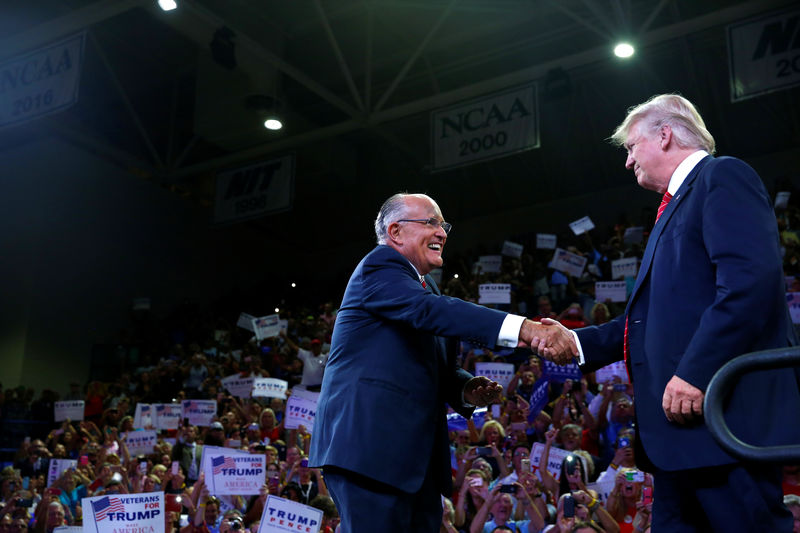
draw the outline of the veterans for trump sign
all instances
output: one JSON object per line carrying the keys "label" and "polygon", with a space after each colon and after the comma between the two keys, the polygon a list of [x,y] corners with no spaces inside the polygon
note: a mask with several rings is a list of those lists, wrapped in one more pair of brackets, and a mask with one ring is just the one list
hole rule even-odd
{"label": "veterans for trump sign", "polygon": [[434,111],[431,116],[432,171],[440,171],[539,147],[539,134],[537,88],[535,83],[498,92]]}
{"label": "veterans for trump sign", "polygon": [[82,499],[83,519],[84,532],[105,533],[119,533],[123,531],[131,531],[147,533],[156,533],[164,531],[164,492],[158,492],[124,495],[108,495]]}
{"label": "veterans for trump sign", "polygon": [[236,454],[227,453],[221,454],[213,454],[208,457],[208,462],[205,469],[206,482],[212,495],[254,495],[258,494],[266,479],[266,455]]}

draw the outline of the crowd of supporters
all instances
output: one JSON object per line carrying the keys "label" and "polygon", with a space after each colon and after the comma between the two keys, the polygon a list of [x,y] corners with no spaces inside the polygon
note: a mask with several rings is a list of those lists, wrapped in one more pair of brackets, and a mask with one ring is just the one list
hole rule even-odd
{"label": "crowd of supporters", "polygon": [[[129,332],[120,341],[119,372],[114,380],[70,384],[68,391],[41,390],[39,397],[31,386],[6,389],[0,395],[2,421],[39,421],[18,445],[16,455],[0,473],[0,533],[23,533],[27,529],[50,533],[58,526],[82,524],[81,499],[88,496],[164,491],[168,502],[167,531],[186,533],[227,533],[231,530],[257,531],[266,497],[273,493],[323,510],[323,532],[334,532],[338,517],[321,472],[306,465],[311,434],[304,428],[284,429],[286,400],[237,398],[224,389],[219,379],[232,375],[280,378],[292,388],[319,389],[336,315],[333,303],[295,302],[280,313],[289,325],[279,336],[256,342],[251,332],[235,326],[236,317],[185,305],[168,319],[153,319]],[[472,373],[480,362],[509,362],[515,367],[503,404],[468,421],[454,422],[451,434],[453,493],[444,500],[441,532],[648,532],[655,493],[650,475],[636,467],[633,387],[621,374],[599,383],[594,373],[575,379],[552,378],[541,359],[525,350],[490,351],[462,343],[461,364]],[[624,303],[597,302],[593,282],[611,279],[611,261],[641,255],[644,242],[626,242],[621,224],[603,244],[595,246],[588,234],[571,238],[565,248],[588,259],[583,276],[576,278],[547,267],[554,251],[535,248],[535,235],[517,239],[527,250],[520,258],[504,257],[500,273],[485,273],[471,266],[482,250],[452,258],[441,282],[445,294],[476,302],[480,283],[510,283],[513,297],[506,309],[526,316],[555,318],[571,328],[606,322],[624,311]],[[172,403],[185,399],[217,399],[217,419],[208,427],[187,426],[161,432],[153,453],[136,457],[129,454],[125,436],[132,428],[136,403]],[[259,495],[215,496],[206,484],[199,462],[203,445],[234,447],[267,456],[267,475]],[[793,208],[779,213],[788,291],[800,287],[794,276],[800,275],[800,215]],[[795,531],[800,533],[800,465],[785,465],[783,485],[787,503],[795,516]],[[56,400],[85,400],[84,420],[53,423],[53,405]],[[76,459],[78,464],[47,485],[48,463],[52,459]],[[546,400],[540,409],[532,395],[546,386]]]}

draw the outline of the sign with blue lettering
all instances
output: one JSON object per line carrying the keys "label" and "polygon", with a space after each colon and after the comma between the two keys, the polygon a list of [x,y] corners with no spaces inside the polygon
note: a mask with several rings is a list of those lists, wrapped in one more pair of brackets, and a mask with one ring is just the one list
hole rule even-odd
{"label": "sign with blue lettering", "polygon": [[786,292],[787,304],[790,311],[791,319],[794,324],[800,324],[800,293],[796,292]]}
{"label": "sign with blue lettering", "polygon": [[0,128],[19,124],[66,109],[77,102],[81,68],[82,69],[85,32],[82,32],[21,56],[12,59],[0,65]]}
{"label": "sign with blue lettering", "polygon": [[221,379],[221,383],[226,390],[233,396],[240,398],[250,398],[253,388],[254,377],[245,377],[243,378],[237,373]]}
{"label": "sign with blue lettering", "polygon": [[554,255],[549,265],[553,269],[563,272],[577,278],[581,276],[587,262],[587,258],[560,248],[556,248]]}
{"label": "sign with blue lettering", "polygon": [[731,101],[736,102],[770,92],[787,89],[800,84],[800,8],[794,8],[757,16],[728,26],[728,50],[730,70]]}
{"label": "sign with blue lettering", "polygon": [[48,469],[47,485],[48,487],[52,486],[59,477],[66,471],[77,467],[77,460],[67,459],[59,459],[53,458],[49,460]]}
{"label": "sign with blue lettering", "polygon": [[288,383],[287,381],[274,378],[254,378],[252,397],[273,397],[282,399],[286,398],[286,393],[288,389]]}
{"label": "sign with blue lettering", "polygon": [[479,284],[479,304],[511,304],[511,284]]}
{"label": "sign with blue lettering", "polygon": [[[458,431],[467,429],[467,420],[457,412],[453,411],[447,414],[447,419],[448,431]],[[484,425],[486,415],[488,411],[487,407],[481,407],[475,409],[473,412],[472,419],[478,429]]]}
{"label": "sign with blue lettering", "polygon": [[266,455],[239,453],[227,449],[224,453],[203,453],[203,470],[205,474],[206,484],[209,488],[209,492],[213,495],[254,495],[258,494],[266,479]]}
{"label": "sign with blue lettering", "polygon": [[301,425],[305,426],[308,432],[313,433],[314,424],[317,406],[317,398],[309,396],[300,396],[292,394],[287,401],[286,410],[286,419],[284,427],[287,429],[296,429]]}
{"label": "sign with blue lettering", "polygon": [[543,360],[543,374],[551,382],[557,382],[562,383],[567,379],[579,380],[582,378],[582,374],[578,366],[575,362],[562,366],[548,360]]}
{"label": "sign with blue lettering", "polygon": [[185,400],[181,403],[182,411],[182,418],[187,418],[190,425],[209,427],[216,415],[217,407],[217,402],[214,400]]}
{"label": "sign with blue lettering", "polygon": [[534,84],[508,89],[431,112],[432,171],[440,171],[540,147],[538,115],[537,85]]}
{"label": "sign with blue lettering", "polygon": [[180,425],[182,410],[182,406],[179,404],[152,404],[152,406],[155,410],[154,425],[156,429],[177,429]]}
{"label": "sign with blue lettering", "polygon": [[528,421],[532,423],[548,403],[549,395],[549,380],[545,377],[541,377],[534,385],[530,398],[528,399],[529,405],[529,410]]}
{"label": "sign with blue lettering", "polygon": [[164,531],[164,492],[152,492],[151,493],[108,495],[82,499],[83,519],[83,527],[85,532],[102,533],[119,533],[123,531],[133,531],[145,533],[155,533]]}
{"label": "sign with blue lettering", "polygon": [[133,426],[136,429],[148,429],[154,427],[153,420],[153,412],[152,405],[150,404],[137,403],[135,410]]}
{"label": "sign with blue lettering", "polygon": [[215,222],[219,224],[239,222],[289,210],[292,206],[294,191],[294,155],[288,155],[277,159],[265,161],[220,173],[216,179]]}
{"label": "sign with blue lettering", "polygon": [[286,532],[319,533],[323,515],[322,511],[309,506],[273,495],[269,495],[264,506],[260,523],[258,533],[281,533]]}
{"label": "sign with blue lettering", "polygon": [[156,430],[138,430],[140,431],[125,432],[125,442],[131,456],[146,455],[152,454],[157,441]]}
{"label": "sign with blue lettering", "polygon": [[514,375],[514,365],[510,363],[499,363],[477,362],[475,364],[475,376],[484,376],[502,385],[504,389],[507,389],[510,382]]}
{"label": "sign with blue lettering", "polygon": [[54,403],[54,421],[58,422],[67,420],[72,421],[82,421],[84,418],[84,400],[79,400],[77,401],[63,401]]}

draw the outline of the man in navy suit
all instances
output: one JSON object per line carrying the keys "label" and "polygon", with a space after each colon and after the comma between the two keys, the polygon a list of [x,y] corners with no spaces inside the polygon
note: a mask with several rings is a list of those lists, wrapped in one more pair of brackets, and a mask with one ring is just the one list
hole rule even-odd
{"label": "man in navy suit", "polygon": [[309,465],[323,468],[325,480],[340,514],[345,533],[405,531],[419,533],[439,531],[442,516],[441,495],[451,493],[450,461],[446,420],[446,404],[468,418],[476,406],[484,406],[502,399],[502,387],[484,377],[474,377],[456,366],[454,343],[460,338],[488,346],[531,346],[549,357],[566,357],[562,352],[570,350],[569,358],[576,353],[570,332],[558,324],[546,326],[516,316],[442,295],[427,273],[442,265],[442,251],[451,227],[432,198],[418,194],[395,194],[383,204],[374,225],[379,245],[363,258],[350,278],[337,318],[315,419]]}
{"label": "man in navy suit", "polygon": [[[612,142],[627,149],[626,168],[633,170],[640,186],[664,195],[625,314],[604,325],[575,330],[585,373],[625,357],[634,387],[637,434],[637,463],[655,474],[652,532],[790,532],[791,516],[782,505],[779,466],[740,463],[715,443],[702,420],[704,391],[715,372],[729,360],[742,353],[794,345],[794,333],[787,309],[777,226],[769,196],[757,173],[741,160],[729,157],[714,158],[715,142],[694,106],[680,95],[658,95],[632,109],[612,137]],[[737,386],[726,408],[726,420],[736,436],[753,445],[786,444],[800,442],[800,393],[793,369],[779,369],[746,375]]]}

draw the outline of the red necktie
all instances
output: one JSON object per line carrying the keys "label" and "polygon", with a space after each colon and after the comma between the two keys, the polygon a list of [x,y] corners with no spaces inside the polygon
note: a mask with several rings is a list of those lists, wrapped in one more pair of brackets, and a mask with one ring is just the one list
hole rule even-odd
{"label": "red necktie", "polygon": [[[626,370],[628,371],[629,382],[632,382],[628,365],[629,354],[628,341],[628,318],[626,315],[623,344],[623,351]],[[672,195],[668,191],[663,194],[661,203],[657,211],[656,222],[658,221],[672,198]]]}
{"label": "red necktie", "polygon": [[421,276],[420,281],[421,279],[421,283],[423,287],[424,288],[428,287],[427,286],[426,283],[423,276],[422,278]]}

